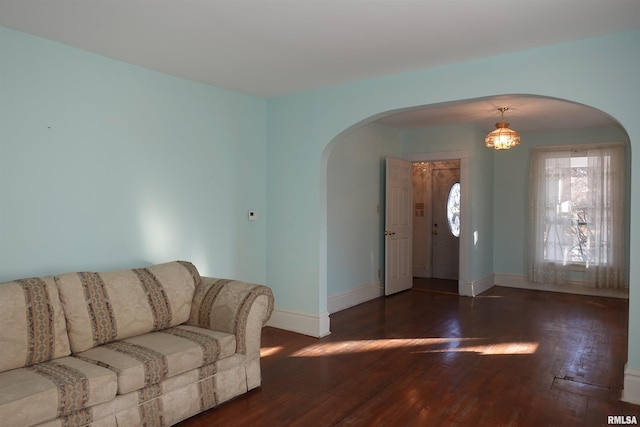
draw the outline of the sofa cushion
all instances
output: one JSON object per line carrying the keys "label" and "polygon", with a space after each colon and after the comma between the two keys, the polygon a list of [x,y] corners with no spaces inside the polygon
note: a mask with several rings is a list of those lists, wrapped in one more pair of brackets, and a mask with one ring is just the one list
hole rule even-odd
{"label": "sofa cushion", "polygon": [[66,316],[69,339],[72,352],[77,353],[107,343],[178,325],[189,319],[191,303],[194,291],[200,280],[200,276],[193,264],[182,261],[176,261],[144,268],[98,273],[83,272],[63,274],[55,278],[60,292],[60,298]]}
{"label": "sofa cushion", "polygon": [[118,393],[123,394],[156,384],[166,379],[235,354],[236,340],[234,335],[186,325],[182,325],[157,332],[154,332],[102,345],[74,355],[85,361],[109,368],[117,373]]}
{"label": "sofa cushion", "polygon": [[64,357],[58,359],[0,373],[0,424],[8,426],[25,426],[37,424],[58,417],[63,417],[94,405],[109,401],[115,397],[117,387],[116,374],[108,369],[71,357]]}
{"label": "sofa cushion", "polygon": [[58,290],[52,276],[47,277],[22,279],[0,284],[0,341],[3,345],[0,360],[0,372],[30,365],[69,355],[70,350],[63,310],[59,298]]}

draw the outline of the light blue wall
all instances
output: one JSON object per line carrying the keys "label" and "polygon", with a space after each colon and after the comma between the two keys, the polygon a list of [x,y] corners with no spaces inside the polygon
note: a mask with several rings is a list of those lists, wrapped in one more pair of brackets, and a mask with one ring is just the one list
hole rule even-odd
{"label": "light blue wall", "polygon": [[[369,121],[385,112],[410,107],[504,94],[530,94],[560,98],[592,106],[610,114],[619,121],[629,134],[632,149],[632,167],[634,171],[640,170],[640,157],[633,155],[640,142],[640,123],[637,119],[640,108],[640,79],[636,78],[640,71],[640,31],[625,33],[572,42],[505,55],[315,90],[268,100],[268,140],[267,199],[269,214],[267,229],[268,252],[267,259],[267,281],[274,290],[280,307],[305,312],[326,313],[327,281],[327,163],[334,138],[353,125]],[[629,347],[629,368],[640,369],[640,266],[632,266],[630,277],[631,289]],[[631,217],[640,217],[640,197],[637,190],[640,186],[640,174],[634,173],[631,179],[632,190]],[[640,229],[632,223],[630,235],[630,259],[640,259]]]}
{"label": "light blue wall", "polygon": [[[573,130],[521,133],[522,144],[515,149],[504,152],[495,152],[495,163],[494,184],[496,191],[494,197],[494,236],[495,240],[494,261],[494,273],[500,273],[527,276],[528,220],[528,197],[530,148],[538,146],[544,146],[604,142],[627,142],[628,138],[624,130],[619,127],[605,127]],[[626,231],[629,226],[627,217]],[[626,181],[630,181],[629,174]]]}
{"label": "light blue wall", "polygon": [[[640,145],[640,79],[640,31],[601,37],[321,89],[264,100],[166,76],[0,28],[0,243],[0,280],[80,269],[118,268],[179,258],[194,260],[203,273],[265,282],[273,288],[278,307],[306,313],[326,313],[328,252],[328,163],[337,136],[386,112],[406,108],[504,94],[531,94],[561,98],[593,106],[615,117],[627,131],[631,145],[631,218],[640,218],[640,156],[633,155]],[[629,368],[640,369],[640,266],[632,265],[630,275]],[[640,227],[630,224],[630,259],[640,259]],[[254,223],[246,221],[246,210],[257,209],[260,220]],[[476,228],[490,230],[493,225],[484,216]],[[488,264],[483,257],[473,274],[481,275]],[[483,179],[479,169],[470,179]],[[473,208],[484,199],[472,199]]]}
{"label": "light blue wall", "polygon": [[327,174],[327,222],[328,226],[327,247],[328,266],[327,270],[328,294],[330,296],[365,285],[381,282],[384,272],[384,190],[385,160],[386,156],[399,157],[402,147],[401,131],[374,124],[369,124],[346,133],[337,139],[328,161]]}
{"label": "light blue wall", "polygon": [[[70,271],[125,268],[178,259],[192,260],[203,274],[266,282],[266,100],[210,87],[125,64],[0,27],[0,280]],[[248,209],[258,210],[259,220],[251,223],[246,219]]]}

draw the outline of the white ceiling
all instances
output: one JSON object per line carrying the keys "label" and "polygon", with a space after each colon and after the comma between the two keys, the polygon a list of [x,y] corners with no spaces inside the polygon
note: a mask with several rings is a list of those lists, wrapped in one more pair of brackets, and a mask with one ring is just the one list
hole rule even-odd
{"label": "white ceiling", "polygon": [[[305,90],[522,50],[545,45],[640,28],[640,1],[636,0],[0,0],[0,25],[129,63],[200,82],[263,97],[277,96]],[[489,127],[499,118],[497,100],[440,106],[387,121],[389,125],[419,126],[437,121],[441,124],[491,120]],[[540,99],[509,99],[512,110],[505,115],[515,128],[524,129],[533,109],[544,110],[552,123],[560,112],[573,115],[562,118],[565,123],[584,114],[584,108],[573,113],[574,104],[555,103],[540,106]],[[516,125],[519,112],[523,121]],[[557,106],[563,111],[549,111]]]}

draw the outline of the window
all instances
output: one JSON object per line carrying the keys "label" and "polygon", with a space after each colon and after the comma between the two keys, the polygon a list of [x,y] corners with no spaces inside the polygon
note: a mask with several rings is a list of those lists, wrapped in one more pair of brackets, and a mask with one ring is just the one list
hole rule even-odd
{"label": "window", "polygon": [[[579,280],[596,287],[625,288],[624,270],[624,148],[621,143],[596,146],[549,148],[533,150],[531,160],[530,195],[531,231],[530,235],[531,257],[530,278],[533,282],[558,284]],[[570,272],[584,269],[584,280],[578,279]]]}
{"label": "window", "polygon": [[458,182],[453,184],[449,192],[447,203],[447,210],[446,208],[448,222],[450,231],[454,237],[459,237],[460,233],[460,183]]}
{"label": "window", "polygon": [[[554,197],[545,199],[545,212],[544,249],[543,256],[545,261],[566,264],[588,265],[596,262],[595,251],[593,246],[595,242],[594,233],[599,232],[589,220],[594,207],[589,197],[588,172],[588,158],[580,154],[575,154],[563,165],[557,164],[556,159],[547,159],[547,169],[556,169],[548,176],[547,185],[547,194],[553,194]],[[605,253],[602,262],[606,262],[607,253]]]}

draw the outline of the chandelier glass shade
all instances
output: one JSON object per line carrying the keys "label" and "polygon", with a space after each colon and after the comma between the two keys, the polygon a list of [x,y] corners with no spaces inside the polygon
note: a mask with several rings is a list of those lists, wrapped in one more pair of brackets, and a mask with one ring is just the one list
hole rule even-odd
{"label": "chandelier glass shade", "polygon": [[509,123],[504,121],[504,112],[508,110],[508,108],[504,107],[498,109],[502,115],[501,121],[495,124],[496,129],[487,134],[485,138],[485,146],[489,148],[493,148],[497,150],[506,150],[511,148],[520,144],[520,135],[515,131],[509,128]]}
{"label": "chandelier glass shade", "polygon": [[430,170],[431,166],[429,162],[421,161],[419,162],[413,162],[413,167],[414,171],[419,172],[426,172]]}

